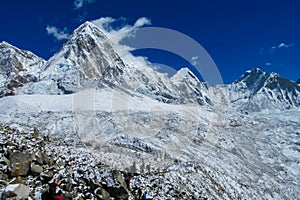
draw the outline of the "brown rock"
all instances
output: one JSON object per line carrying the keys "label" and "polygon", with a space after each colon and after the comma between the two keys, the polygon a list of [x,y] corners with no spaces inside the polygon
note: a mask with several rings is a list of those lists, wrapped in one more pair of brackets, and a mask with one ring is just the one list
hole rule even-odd
{"label": "brown rock", "polygon": [[[11,174],[15,176],[17,175],[24,176],[28,174],[30,167],[31,161],[31,156],[27,151],[23,152],[18,151],[11,154],[9,159],[12,166],[13,172],[15,173]],[[19,170],[18,168],[19,165]]]}

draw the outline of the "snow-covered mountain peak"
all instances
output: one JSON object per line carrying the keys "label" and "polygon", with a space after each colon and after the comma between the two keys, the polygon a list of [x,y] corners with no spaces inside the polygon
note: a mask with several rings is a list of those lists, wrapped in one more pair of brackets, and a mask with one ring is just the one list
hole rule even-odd
{"label": "snow-covered mountain peak", "polygon": [[37,76],[42,66],[44,65],[45,61],[34,54],[30,51],[22,50],[6,42],[1,42],[0,45],[0,96],[11,95],[15,94],[15,89],[21,87],[25,84],[29,82],[33,82],[38,80]]}
{"label": "snow-covered mountain peak", "polygon": [[44,59],[40,58],[31,52],[26,50],[22,50],[5,41],[2,41],[0,44],[0,52],[2,56],[11,57],[20,55],[18,56],[21,56],[30,59],[38,58],[38,59],[42,60]]}
{"label": "snow-covered mountain peak", "polygon": [[298,84],[300,84],[300,76],[299,76],[297,81],[295,82]]}
{"label": "snow-covered mountain peak", "polygon": [[254,91],[255,92],[259,90],[264,87],[267,87],[271,89],[275,89],[277,87],[281,87],[282,85],[291,84],[292,82],[288,80],[283,78],[278,74],[273,72],[269,73],[263,71],[258,68],[254,68],[256,69],[246,71],[241,77],[234,82],[234,84],[238,84],[243,85],[249,89]]}
{"label": "snow-covered mountain peak", "polygon": [[299,96],[300,92],[300,88],[298,84],[287,79],[283,78],[278,74],[273,72],[271,73],[264,72],[257,68],[250,71],[248,71],[232,84],[229,86],[229,90],[231,98],[232,105],[237,108],[244,112],[257,112],[263,110],[272,110],[277,109],[281,110],[299,107],[300,103],[300,99]]}
{"label": "snow-covered mountain peak", "polygon": [[246,84],[248,88],[253,88],[251,89],[258,90],[264,88],[268,88],[272,90],[278,90],[288,88],[296,87],[295,83],[289,80],[282,77],[277,73],[274,72],[268,73],[257,68],[255,69],[254,69],[250,72],[246,72],[237,82],[243,82]]}
{"label": "snow-covered mountain peak", "polygon": [[0,46],[1,48],[6,47],[13,46],[5,41],[1,41],[0,44]]}
{"label": "snow-covered mountain peak", "polygon": [[243,82],[249,87],[256,87],[262,84],[266,80],[268,75],[266,74],[268,73],[264,72],[258,68],[254,68],[256,69],[246,71],[241,77],[237,79],[234,83]]}
{"label": "snow-covered mountain peak", "polygon": [[67,44],[71,42],[74,42],[74,40],[78,40],[79,37],[86,37],[86,39],[90,38],[89,39],[93,38],[95,40],[99,41],[99,39],[102,39],[104,43],[106,39],[107,41],[107,36],[101,31],[99,27],[98,27],[92,23],[87,21],[74,30],[73,34],[71,35],[70,39]]}
{"label": "snow-covered mountain peak", "polygon": [[0,42],[0,48],[8,48],[17,50],[22,51],[20,49],[13,45],[5,41],[1,41],[3,42]]}
{"label": "snow-covered mountain peak", "polygon": [[185,79],[195,80],[193,81],[197,82],[201,82],[199,80],[194,73],[187,68],[181,68],[178,72],[171,77],[171,80],[175,82],[177,81],[181,81]]}
{"label": "snow-covered mountain peak", "polygon": [[[81,87],[87,87],[98,84],[92,83],[96,81],[99,84],[99,80],[108,81],[112,81],[119,78],[117,77],[123,73],[124,63],[114,49],[104,33],[95,25],[89,22],[86,22],[75,29],[70,38],[56,54],[50,58],[44,67],[44,71],[42,74],[42,79],[52,85],[59,85],[58,87],[63,89],[64,93],[67,91],[72,92],[76,91]],[[57,92],[60,93],[59,89]]]}
{"label": "snow-covered mountain peak", "polygon": [[88,31],[87,32],[89,31],[94,32],[92,31],[96,29],[100,30],[100,28],[91,22],[89,21],[87,21],[77,27],[74,31],[73,33],[75,33],[75,34],[80,32],[84,32]]}

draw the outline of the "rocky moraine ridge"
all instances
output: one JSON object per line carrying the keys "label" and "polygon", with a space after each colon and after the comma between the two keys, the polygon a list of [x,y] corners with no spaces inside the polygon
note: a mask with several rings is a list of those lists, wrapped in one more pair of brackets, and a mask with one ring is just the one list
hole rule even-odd
{"label": "rocky moraine ridge", "polygon": [[76,198],[93,199],[109,199],[109,196],[118,196],[119,199],[128,198],[129,194],[121,178],[121,172],[112,170],[95,160],[84,147],[77,146],[54,140],[46,136],[40,136],[39,132],[36,128],[30,133],[21,132],[9,127],[1,128],[0,150],[1,152],[0,170],[1,180],[0,184],[2,189],[2,199],[39,199],[42,192],[47,190],[48,184],[53,179],[59,178],[63,181],[61,187],[63,199],[72,199]]}
{"label": "rocky moraine ridge", "polygon": [[[0,153],[1,157],[0,164],[0,193],[1,199],[41,199],[41,195],[44,191],[48,190],[49,184],[58,178],[62,180],[62,183],[58,190],[61,190],[63,199],[138,199],[138,189],[145,191],[151,190],[150,194],[154,195],[158,197],[161,195],[173,198],[193,199],[193,193],[197,190],[196,186],[188,191],[179,189],[174,183],[174,177],[168,176],[168,171],[139,173],[139,170],[133,174],[129,190],[126,185],[124,176],[126,172],[117,170],[97,161],[86,148],[81,145],[62,142],[48,136],[42,136],[36,128],[30,132],[25,132],[17,130],[13,128],[0,126]],[[191,172],[197,170],[195,166],[186,166],[186,170]],[[166,187],[162,188],[157,186],[162,182],[166,183]],[[173,167],[177,167],[175,163]]]}

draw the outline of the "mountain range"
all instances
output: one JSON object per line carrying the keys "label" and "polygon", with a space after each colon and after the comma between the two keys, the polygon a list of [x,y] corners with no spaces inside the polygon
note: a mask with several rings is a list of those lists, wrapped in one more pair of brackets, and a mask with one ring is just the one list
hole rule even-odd
{"label": "mountain range", "polygon": [[[176,187],[181,187],[195,199],[202,198],[233,199],[240,198],[275,199],[295,199],[299,197],[299,168],[300,94],[300,83],[288,80],[275,73],[264,72],[257,68],[248,71],[231,84],[211,86],[205,82],[201,82],[188,68],[183,68],[170,78],[165,74],[160,73],[149,67],[126,63],[118,53],[103,31],[90,22],[86,22],[76,29],[62,48],[47,61],[28,51],[21,50],[5,42],[0,42],[0,90],[1,124],[25,130],[37,127],[46,135],[72,142],[83,144],[95,155],[105,163],[115,168],[128,168],[135,162],[142,170],[142,162],[152,166],[150,170],[154,172],[166,170],[166,179],[179,181],[191,177],[187,184],[178,183]],[[168,199],[164,192],[158,199]]]}
{"label": "mountain range", "polygon": [[186,68],[181,69],[173,77],[169,78],[164,74],[161,74],[146,66],[141,66],[137,67],[126,64],[113,48],[108,39],[101,30],[90,22],[86,22],[76,29],[69,39],[58,52],[47,61],[28,51],[21,50],[5,42],[0,43],[1,96],[20,94],[71,94],[85,88],[101,87],[121,88],[130,93],[135,92],[148,96],[159,101],[177,104],[196,102],[201,106],[214,106],[214,101],[215,91],[219,89],[221,94],[226,96],[226,102],[233,107],[237,107],[239,111],[246,112],[260,111],[266,109],[279,109],[281,110],[299,107],[300,102],[299,98],[300,84],[288,80],[281,77],[275,73],[266,73],[257,68],[247,72],[231,84],[224,86],[219,86],[211,87],[206,83],[200,82],[192,72]]}

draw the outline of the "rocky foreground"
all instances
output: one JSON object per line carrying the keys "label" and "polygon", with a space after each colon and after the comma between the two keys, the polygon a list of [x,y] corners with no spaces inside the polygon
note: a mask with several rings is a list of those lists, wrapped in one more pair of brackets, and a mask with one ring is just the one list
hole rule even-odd
{"label": "rocky foreground", "polygon": [[30,133],[26,133],[6,127],[1,129],[0,152],[1,152],[0,171],[1,178],[0,185],[2,189],[2,199],[7,199],[13,197],[17,199],[39,199],[42,192],[47,190],[49,181],[58,178],[62,179],[62,184],[60,188],[62,192],[63,199],[72,199],[76,198],[93,199],[108,199],[111,197],[118,199],[127,199],[130,194],[125,185],[120,171],[112,170],[108,167],[96,161],[85,148],[74,145],[66,144],[62,141],[55,141],[48,137],[41,137],[37,129]]}
{"label": "rocky foreground", "polygon": [[[1,157],[0,164],[0,195],[2,199],[41,199],[41,193],[47,190],[49,186],[48,183],[59,177],[62,181],[60,188],[63,199],[138,199],[138,189],[146,191],[155,199],[194,199],[197,190],[196,186],[190,186],[190,188],[180,188],[179,185],[183,185],[186,180],[182,179],[180,175],[176,173],[170,176],[170,172],[147,172],[142,174],[135,172],[132,177],[129,190],[126,185],[124,179],[125,172],[114,169],[97,161],[83,145],[69,144],[46,136],[42,136],[37,129],[27,132],[20,131],[9,127],[1,127],[0,132],[0,153]],[[196,169],[190,166],[188,171],[192,172]]]}

